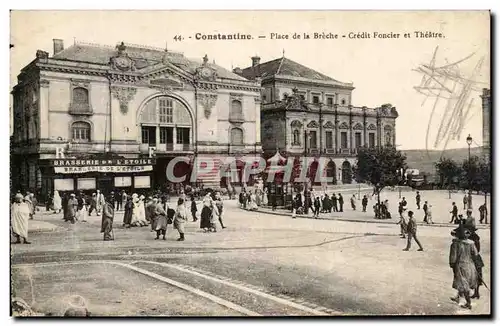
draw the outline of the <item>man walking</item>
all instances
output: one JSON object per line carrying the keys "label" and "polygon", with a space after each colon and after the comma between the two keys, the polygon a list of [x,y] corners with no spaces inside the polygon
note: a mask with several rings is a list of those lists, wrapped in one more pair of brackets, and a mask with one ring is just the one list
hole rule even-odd
{"label": "man walking", "polygon": [[420,207],[421,197],[419,191],[417,191],[416,196],[416,201],[417,209],[421,210],[420,209]]}
{"label": "man walking", "polygon": [[484,221],[485,224],[488,224],[488,220],[487,213],[488,215],[486,204],[482,204],[479,208],[480,218],[480,224],[481,222],[482,224],[484,219],[485,223]]}
{"label": "man walking", "polygon": [[339,211],[342,212],[343,212],[343,207],[344,201],[342,196],[339,192],[338,197]]}
{"label": "man walking", "polygon": [[337,198],[335,194],[332,194],[331,199],[333,210],[333,212],[338,212],[338,202]]}
{"label": "man walking", "polygon": [[419,247],[418,251],[423,251],[423,248],[420,242],[417,237],[417,224],[415,218],[414,220],[414,215],[412,211],[408,211],[408,216],[409,218],[407,226],[407,245],[405,249],[402,250],[404,251],[408,251],[411,247],[411,242],[413,238]]}
{"label": "man walking", "polygon": [[424,214],[424,218],[423,222],[426,223],[428,223],[428,203],[429,202],[425,201],[423,207]]}
{"label": "man walking", "polygon": [[351,206],[354,211],[356,210],[356,197],[354,193],[353,196],[351,198]]}
{"label": "man walking", "polygon": [[[453,223],[457,220],[458,216],[458,209],[454,201],[452,204],[452,211],[450,212],[452,215],[451,221],[448,223]],[[466,204],[467,203],[464,203],[464,207]]]}
{"label": "man walking", "polygon": [[362,200],[362,211],[365,212],[366,212],[366,208],[368,203],[368,200],[366,195],[365,194]]}

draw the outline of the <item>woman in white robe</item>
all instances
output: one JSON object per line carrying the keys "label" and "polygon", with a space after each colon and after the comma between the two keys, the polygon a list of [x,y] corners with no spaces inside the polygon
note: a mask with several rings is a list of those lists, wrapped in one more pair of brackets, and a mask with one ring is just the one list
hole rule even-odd
{"label": "woman in white robe", "polygon": [[258,210],[258,207],[256,203],[256,196],[255,192],[252,192],[249,197],[249,202],[248,209],[252,211]]}
{"label": "woman in white robe", "polygon": [[265,206],[269,205],[268,204],[268,191],[266,187],[263,194],[262,204]]}
{"label": "woman in white robe", "polygon": [[53,202],[53,207],[54,213],[60,213],[60,212],[62,208],[62,200],[60,196],[58,190],[54,191]]}
{"label": "woman in white robe", "polygon": [[24,244],[30,244],[27,239],[28,237],[28,221],[30,218],[31,209],[28,203],[23,202],[23,197],[20,193],[15,196],[15,201],[11,207],[11,225],[12,231],[17,238],[17,241],[14,243],[21,243],[21,237]]}
{"label": "woman in white robe", "polygon": [[133,226],[138,226],[140,225],[139,220],[139,200],[138,195],[134,193],[132,196],[132,206],[133,204],[132,211],[132,217],[130,225]]}
{"label": "woman in white robe", "polygon": [[148,223],[146,218],[144,200],[145,198],[142,194],[139,198],[138,205],[138,219],[140,226],[146,226]]}

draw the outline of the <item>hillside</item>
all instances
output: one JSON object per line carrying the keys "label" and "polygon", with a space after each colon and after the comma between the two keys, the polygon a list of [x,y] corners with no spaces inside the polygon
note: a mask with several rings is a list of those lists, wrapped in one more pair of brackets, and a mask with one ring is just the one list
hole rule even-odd
{"label": "hillside", "polygon": [[[406,161],[409,168],[417,169],[423,172],[433,175],[435,174],[435,163],[438,162],[441,157],[444,157],[460,162],[468,158],[468,148],[458,148],[460,149],[436,150],[401,150],[406,155],[407,159]],[[475,147],[471,149],[471,156],[477,155],[478,156],[482,156],[482,147]]]}

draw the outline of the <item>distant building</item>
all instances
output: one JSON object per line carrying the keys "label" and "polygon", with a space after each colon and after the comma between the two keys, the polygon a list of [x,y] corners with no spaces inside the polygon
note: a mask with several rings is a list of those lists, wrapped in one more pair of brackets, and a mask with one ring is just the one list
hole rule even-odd
{"label": "distant building", "polygon": [[[399,113],[389,103],[378,108],[356,107],[352,105],[353,84],[341,82],[298,63],[283,56],[284,57],[261,63],[259,57],[252,57],[252,65],[244,69],[237,68],[233,71],[248,79],[260,81],[262,86],[261,127],[262,148],[266,157],[271,157],[278,151],[285,157],[300,157],[305,156],[310,158],[327,157],[329,161],[325,174],[336,182],[349,183],[353,182],[352,167],[355,163],[358,149],[362,147],[395,146],[396,140],[396,119]],[[315,175],[318,167],[317,161],[310,166],[311,175]]]}
{"label": "distant building", "polygon": [[[12,91],[14,132],[12,137],[11,168],[14,189],[37,190],[45,194],[58,190],[67,191],[100,189],[108,193],[111,189],[148,189],[166,185],[166,167],[169,161],[178,156],[214,159],[214,172],[199,176],[206,186],[219,187],[220,162],[225,157],[261,155],[260,140],[260,83],[248,80],[209,61],[208,57],[191,60],[180,53],[145,46],[121,44],[112,46],[78,43],[64,49],[63,41],[55,39],[53,56],[39,49],[35,59],[20,71],[17,84]],[[181,162],[176,165],[175,176],[185,175],[191,168],[188,163]]]}
{"label": "distant building", "polygon": [[490,148],[491,132],[490,134],[491,126],[491,93],[490,89],[484,88],[481,96],[482,100],[482,105],[483,127],[483,146],[484,156],[486,160],[490,160]]}

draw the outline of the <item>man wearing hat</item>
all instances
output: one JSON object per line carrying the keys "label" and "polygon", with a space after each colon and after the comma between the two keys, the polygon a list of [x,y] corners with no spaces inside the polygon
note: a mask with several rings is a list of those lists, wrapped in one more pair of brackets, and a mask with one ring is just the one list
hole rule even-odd
{"label": "man wearing hat", "polygon": [[471,298],[480,298],[479,289],[482,279],[482,268],[484,267],[484,263],[480,254],[479,255],[480,249],[480,238],[476,231],[478,230],[476,227],[475,219],[472,215],[472,209],[467,209],[467,217],[464,222],[463,227],[470,232],[469,240],[473,242],[478,253],[474,261],[478,275],[479,280],[473,296]]}
{"label": "man wearing hat", "polygon": [[407,245],[405,249],[402,250],[404,251],[408,251],[411,247],[411,242],[412,238],[413,238],[419,247],[418,251],[423,251],[423,248],[417,237],[417,226],[413,211],[408,211],[408,216],[409,218],[406,229],[407,233]]}
{"label": "man wearing hat", "polygon": [[473,242],[469,240],[470,232],[465,226],[461,225],[456,229],[451,232],[454,237],[450,248],[449,265],[453,269],[454,277],[452,287],[458,291],[457,296],[449,299],[459,304],[460,297],[465,297],[467,303],[461,307],[471,310],[471,301],[470,290],[472,289],[476,290],[479,284],[478,275],[475,262],[477,260],[478,252]]}

